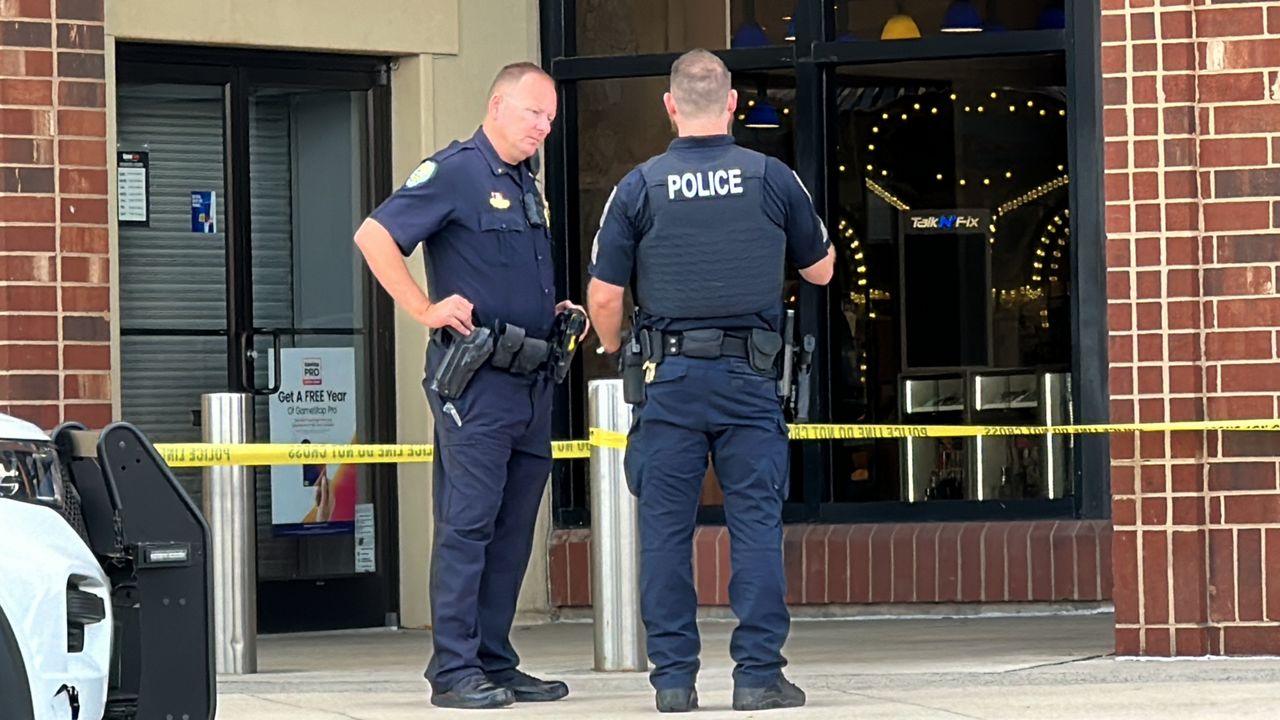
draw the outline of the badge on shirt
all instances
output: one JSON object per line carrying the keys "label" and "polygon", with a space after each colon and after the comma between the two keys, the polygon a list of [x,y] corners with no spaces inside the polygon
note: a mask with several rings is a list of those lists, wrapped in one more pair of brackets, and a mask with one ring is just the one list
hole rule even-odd
{"label": "badge on shirt", "polygon": [[497,209],[505,210],[509,208],[511,203],[501,192],[497,191],[491,192],[489,201],[491,206]]}
{"label": "badge on shirt", "polygon": [[437,168],[437,163],[432,160],[425,160],[414,170],[405,182],[405,187],[410,188],[423,184],[433,177]]}

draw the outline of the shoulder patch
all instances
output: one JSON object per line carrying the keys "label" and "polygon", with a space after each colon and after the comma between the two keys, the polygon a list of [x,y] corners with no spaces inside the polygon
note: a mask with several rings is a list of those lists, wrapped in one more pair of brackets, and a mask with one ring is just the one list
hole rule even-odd
{"label": "shoulder patch", "polygon": [[422,162],[410,175],[405,183],[405,188],[411,188],[422,184],[430,180],[434,175],[437,169],[438,165],[434,160],[429,159]]}

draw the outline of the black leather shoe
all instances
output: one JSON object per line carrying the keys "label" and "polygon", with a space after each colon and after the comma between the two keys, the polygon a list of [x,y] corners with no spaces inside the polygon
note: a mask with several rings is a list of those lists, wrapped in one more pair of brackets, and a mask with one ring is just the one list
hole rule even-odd
{"label": "black leather shoe", "polygon": [[559,681],[549,681],[539,679],[518,670],[514,670],[500,678],[489,676],[489,680],[496,685],[507,689],[511,691],[516,702],[547,702],[561,699],[568,695],[569,690],[566,683]]}
{"label": "black leather shoe", "polygon": [[775,684],[767,687],[759,688],[735,687],[733,695],[733,709],[740,711],[752,711],[799,707],[804,705],[807,697],[803,691],[784,677],[779,676]]}
{"label": "black leather shoe", "polygon": [[698,700],[695,688],[674,688],[656,691],[656,707],[659,712],[687,712],[698,708]]}
{"label": "black leather shoe", "polygon": [[482,675],[465,677],[446,692],[436,692],[432,694],[431,703],[440,707],[462,709],[493,709],[511,705],[515,699],[511,690],[495,685]]}

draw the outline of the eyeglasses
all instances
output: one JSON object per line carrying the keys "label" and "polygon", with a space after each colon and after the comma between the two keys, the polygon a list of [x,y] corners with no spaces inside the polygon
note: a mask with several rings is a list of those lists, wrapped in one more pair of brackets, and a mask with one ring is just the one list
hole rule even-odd
{"label": "eyeglasses", "polygon": [[544,207],[535,193],[531,191],[525,193],[523,197],[523,206],[527,221],[533,227],[541,227],[546,224],[544,213]]}

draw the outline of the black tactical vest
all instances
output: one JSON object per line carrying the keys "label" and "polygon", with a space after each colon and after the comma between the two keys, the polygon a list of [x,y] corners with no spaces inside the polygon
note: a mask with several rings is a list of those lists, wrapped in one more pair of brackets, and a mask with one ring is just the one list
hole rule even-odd
{"label": "black tactical vest", "polygon": [[771,221],[764,210],[764,187],[765,155],[732,145],[668,152],[641,165],[653,224],[638,242],[635,299],[647,315],[675,319],[707,319],[756,314],[767,311],[779,303],[783,285],[786,239],[784,230]]}

